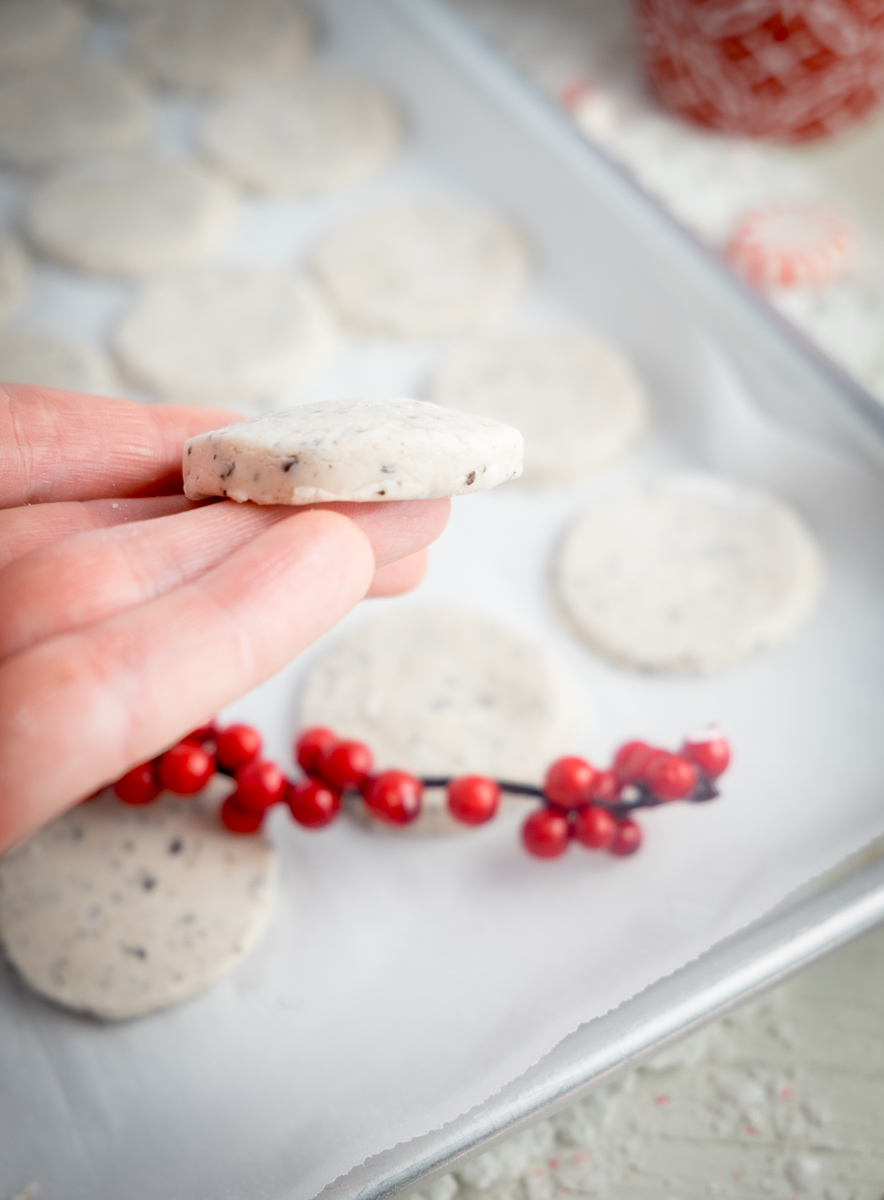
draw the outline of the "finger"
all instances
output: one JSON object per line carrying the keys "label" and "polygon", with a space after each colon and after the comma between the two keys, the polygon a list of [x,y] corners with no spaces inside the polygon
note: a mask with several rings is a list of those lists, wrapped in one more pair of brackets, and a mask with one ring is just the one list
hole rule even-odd
{"label": "finger", "polygon": [[198,433],[230,424],[243,418],[223,410],[165,405],[147,405],[125,400],[80,395],[61,390],[22,385],[0,385],[0,508],[43,502],[161,494],[182,490],[181,461],[184,440]]}
{"label": "finger", "polygon": [[[291,507],[244,505],[221,502],[175,515],[135,524],[88,532],[54,543],[14,561],[0,575],[0,658],[20,652],[46,639],[79,630],[133,608],[188,583],[223,560],[240,545],[281,519],[297,519],[312,510],[298,510],[293,517]],[[447,501],[407,501],[378,504],[338,506],[350,510],[370,542],[379,568],[423,548],[438,535],[447,515]]]}
{"label": "finger", "polygon": [[195,506],[182,495],[138,499],[126,498],[27,505],[22,507],[0,510],[0,570],[15,559],[31,551],[81,532],[188,511]]}
{"label": "finger", "polygon": [[42,640],[81,630],[158,597],[198,577],[264,529],[291,514],[291,508],[246,506],[223,503],[135,524],[88,532],[57,542],[16,560],[0,573],[0,658],[25,650]]}
{"label": "finger", "polygon": [[376,569],[372,583],[367,595],[372,598],[398,595],[411,590],[419,584],[425,573],[427,562],[427,550],[422,550],[417,553],[401,559],[386,566]]}
{"label": "finger", "polygon": [[369,537],[375,550],[376,562],[379,567],[410,556],[437,539],[446,528],[450,515],[450,499],[435,499],[434,500],[358,503],[340,502],[317,506],[341,513],[355,522]]}
{"label": "finger", "polygon": [[201,578],[158,599],[83,632],[55,638],[0,664],[0,852],[82,797],[163,750],[230,701],[267,679],[329,628],[366,594],[375,568],[371,545],[354,523],[335,513],[318,511],[287,518],[266,529]]}

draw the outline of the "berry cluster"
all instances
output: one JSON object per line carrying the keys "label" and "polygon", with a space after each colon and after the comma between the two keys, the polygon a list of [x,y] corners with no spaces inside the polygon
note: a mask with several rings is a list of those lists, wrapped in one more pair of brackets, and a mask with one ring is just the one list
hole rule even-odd
{"label": "berry cluster", "polygon": [[589,849],[604,849],[619,857],[634,853],[641,845],[642,831],[631,815],[637,810],[675,801],[707,801],[718,795],[715,782],[730,763],[729,745],[714,726],[688,737],[677,755],[635,740],[619,748],[609,769],[599,770],[580,757],[561,757],[548,768],[542,787],[495,780],[482,776],[420,778],[398,769],[373,773],[373,755],[365,743],[342,739],[324,727],[306,730],[295,742],[294,752],[304,778],[292,782],[274,763],[261,757],[262,738],[253,727],[239,723],[221,729],[210,723],[198,729],[156,759],[133,768],[113,785],[116,796],[125,803],[138,806],[153,801],[163,789],[183,796],[199,792],[216,772],[233,777],[236,786],[218,810],[224,827],[237,834],[256,833],[270,807],[285,802],[297,824],[314,829],[330,824],[339,814],[343,793],[360,794],[371,817],[395,826],[408,824],[420,815],[424,787],[445,787],[448,810],[457,821],[475,827],[494,818],[503,792],[540,800],[542,805],[529,815],[522,826],[523,845],[535,857],[552,858],[562,855],[572,839]]}
{"label": "berry cluster", "polygon": [[730,747],[717,728],[711,727],[686,738],[679,753],[672,753],[638,741],[628,742],[617,751],[610,768],[600,771],[579,757],[563,757],[552,764],[546,774],[541,792],[544,805],[529,816],[521,829],[525,848],[536,857],[553,858],[564,853],[572,839],[589,849],[603,849],[617,856],[628,856],[640,848],[643,832],[631,814],[637,810],[675,801],[705,802],[718,796],[715,782],[730,762]]}

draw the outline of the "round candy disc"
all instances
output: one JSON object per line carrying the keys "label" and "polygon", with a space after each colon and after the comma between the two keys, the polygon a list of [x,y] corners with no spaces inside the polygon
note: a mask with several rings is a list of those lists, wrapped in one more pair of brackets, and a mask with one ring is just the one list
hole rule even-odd
{"label": "round candy disc", "polygon": [[857,243],[854,231],[844,214],[820,203],[794,202],[766,206],[748,213],[739,224],[726,249],[726,254],[731,263],[754,284],[761,287],[788,286],[820,287],[848,273],[853,260]]}
{"label": "round candy disc", "polygon": [[555,583],[562,606],[577,632],[594,648],[613,660],[639,669],[681,673],[710,671],[726,667],[787,637],[811,611],[821,586],[821,560],[813,539],[797,515],[777,498],[712,477],[686,475],[631,489],[586,511],[571,527],[562,545],[555,570]]}
{"label": "round candy disc", "polygon": [[9,959],[31,988],[61,1005],[106,1019],[120,1019],[140,1015],[178,1002],[211,986],[238,965],[262,935],[272,908],[277,870],[276,855],[262,834],[236,838],[221,827],[208,794],[184,800],[160,800],[144,807],[128,807],[109,795],[71,810],[4,858],[0,868],[0,938]]}
{"label": "round candy disc", "polygon": [[430,499],[484,491],[522,473],[522,437],[518,430],[485,417],[455,412],[424,401],[397,399],[379,400],[346,399],[303,405],[197,436],[186,442],[183,463],[185,493],[192,499],[220,496],[263,504],[303,504],[334,501],[376,502],[385,500]]}

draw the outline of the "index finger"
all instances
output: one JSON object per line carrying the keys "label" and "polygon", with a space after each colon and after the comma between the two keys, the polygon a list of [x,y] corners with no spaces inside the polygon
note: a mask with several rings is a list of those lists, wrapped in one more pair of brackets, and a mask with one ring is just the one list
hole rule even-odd
{"label": "index finger", "polygon": [[28,385],[0,384],[0,508],[47,502],[168,494],[182,489],[181,458],[184,441],[195,434],[234,423],[242,418],[228,411],[189,406],[151,405]]}

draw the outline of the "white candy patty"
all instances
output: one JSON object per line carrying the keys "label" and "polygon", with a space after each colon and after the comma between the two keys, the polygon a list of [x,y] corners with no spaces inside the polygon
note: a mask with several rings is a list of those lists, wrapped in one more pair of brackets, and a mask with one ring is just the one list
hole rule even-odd
{"label": "white candy patty", "polygon": [[484,328],[511,307],[525,284],[528,260],[522,239],[505,221],[487,211],[444,201],[395,202],[353,218],[323,239],[312,254],[311,265],[344,320],[365,332],[411,338],[434,337]]}
{"label": "white candy patty", "polygon": [[388,95],[375,85],[363,81],[332,76],[311,75],[302,79],[281,82],[241,93],[219,104],[209,115],[202,128],[202,146],[210,158],[235,180],[255,189],[292,194],[322,192],[347,187],[375,173],[391,156],[400,138],[400,120]]}
{"label": "white candy patty", "polygon": [[2,320],[19,305],[27,289],[30,277],[30,271],[28,259],[15,241],[0,229],[0,320]]}
{"label": "white candy patty", "polygon": [[306,685],[301,708],[301,728],[318,725],[332,728],[339,736],[364,740],[374,753],[377,768],[402,768],[426,777],[473,773],[537,783],[552,760],[572,745],[576,715],[574,698],[566,680],[536,645],[491,618],[447,605],[403,605],[367,620],[339,639],[315,666]]}
{"label": "white candy patty", "polygon": [[712,477],[681,476],[633,489],[609,502],[598,504],[578,518],[564,540],[555,569],[555,585],[564,610],[581,636],[599,652],[630,667],[671,672],[700,672],[721,669],[785,638],[811,612],[823,578],[820,557],[812,537],[794,512],[774,497]]}
{"label": "white candy patty", "polygon": [[189,163],[150,152],[83,163],[57,174],[35,193],[26,212],[28,234],[40,250],[76,267],[90,271],[151,274],[191,264],[213,250],[228,234],[237,211],[233,194],[225,185]]}
{"label": "white candy patty", "polygon": [[234,406],[290,393],[322,367],[331,355],[335,339],[333,324],[324,304],[311,285],[290,273],[268,269],[205,266],[189,274],[154,281],[145,287],[123,318],[114,336],[114,351],[132,380],[172,401]]}
{"label": "white candy patty", "polygon": [[52,59],[64,52],[73,44],[84,24],[84,15],[76,6],[63,0],[3,0],[0,4],[0,69],[6,70]]}
{"label": "white candy patty", "polygon": [[628,361],[612,346],[595,336],[575,331],[532,331],[520,330],[468,343],[444,363],[433,381],[431,395],[438,404],[503,420],[518,426],[525,438],[525,480],[540,484],[566,484],[621,457],[647,425],[648,415],[642,385]]}
{"label": "white candy patty", "polygon": [[179,1002],[213,985],[238,965],[263,934],[272,909],[277,872],[276,855],[263,835],[234,837],[221,826],[206,792],[183,801],[163,799],[144,807],[130,807],[109,796],[73,809],[0,861],[0,937],[9,959],[31,988],[61,1005],[106,1019],[130,1018]]}
{"label": "white candy patty", "polygon": [[348,399],[305,404],[191,438],[185,445],[183,464],[185,493],[192,499],[219,496],[262,504],[302,504],[330,501],[372,501],[437,498],[488,490],[521,472],[522,438],[517,430],[489,419],[453,412],[424,401],[397,399]]}
{"label": "white candy patty", "polygon": [[296,71],[309,54],[312,38],[311,21],[296,0],[159,0],[151,5],[129,5],[135,12],[135,24],[130,49],[134,60],[155,82],[183,90],[224,91]]}
{"label": "white candy patty", "polygon": [[60,336],[45,330],[17,327],[0,329],[0,380],[11,383],[23,383],[65,389],[84,394],[112,394],[119,389],[110,364],[102,352],[89,343]]}
{"label": "white candy patty", "polygon": [[133,78],[112,64],[64,60],[12,73],[0,80],[0,161],[23,168],[42,167],[88,155],[127,149],[141,141],[147,132],[152,112],[148,95]]}

